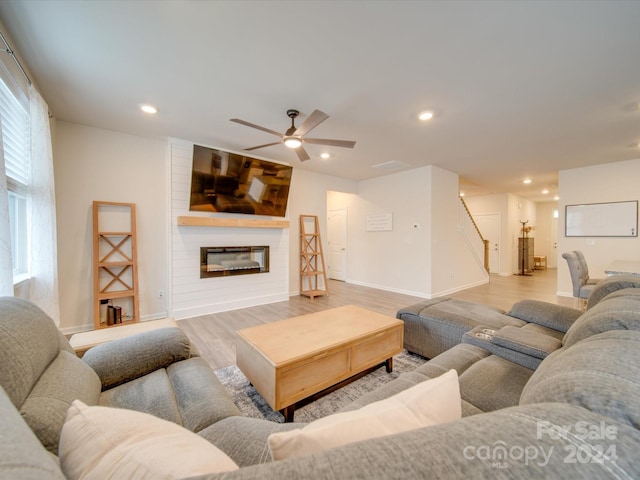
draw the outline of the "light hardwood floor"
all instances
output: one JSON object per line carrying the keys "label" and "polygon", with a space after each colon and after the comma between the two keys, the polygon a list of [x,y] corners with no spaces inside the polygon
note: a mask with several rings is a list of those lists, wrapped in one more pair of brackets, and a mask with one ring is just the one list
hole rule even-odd
{"label": "light hardwood floor", "polygon": [[[235,364],[235,355],[236,331],[243,328],[350,304],[358,305],[394,317],[398,309],[425,300],[417,297],[350,284],[329,279],[329,296],[312,299],[302,296],[294,296],[287,301],[179,320],[178,324],[187,335],[203,357],[214,370]],[[557,273],[556,269],[548,269],[534,272],[533,276],[491,276],[488,284],[461,291],[448,296],[494,306],[508,311],[512,304],[519,300],[527,298],[545,301],[571,307],[575,307],[573,298],[559,297],[555,294]]]}

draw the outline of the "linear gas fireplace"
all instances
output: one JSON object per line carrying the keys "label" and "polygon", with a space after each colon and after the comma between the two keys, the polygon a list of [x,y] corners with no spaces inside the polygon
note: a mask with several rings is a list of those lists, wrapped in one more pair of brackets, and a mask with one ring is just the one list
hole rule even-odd
{"label": "linear gas fireplace", "polygon": [[269,271],[269,246],[230,246],[228,247],[201,247],[201,259],[200,278],[204,278],[237,275],[260,273],[265,273]]}

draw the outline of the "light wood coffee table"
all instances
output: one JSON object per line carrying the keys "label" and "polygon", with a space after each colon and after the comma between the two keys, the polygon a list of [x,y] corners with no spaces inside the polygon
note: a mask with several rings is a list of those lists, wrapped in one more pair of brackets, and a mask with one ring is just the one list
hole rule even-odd
{"label": "light wood coffee table", "polygon": [[286,421],[293,421],[296,404],[304,400],[313,399],[361,376],[382,363],[386,363],[387,371],[392,372],[392,357],[403,350],[403,322],[392,317],[351,305],[239,330],[236,353],[238,367],[272,408],[283,413]]}

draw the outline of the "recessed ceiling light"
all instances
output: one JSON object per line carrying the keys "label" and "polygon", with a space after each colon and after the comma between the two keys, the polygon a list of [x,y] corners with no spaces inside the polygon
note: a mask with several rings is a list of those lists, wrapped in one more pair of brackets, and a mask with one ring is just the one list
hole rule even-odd
{"label": "recessed ceiling light", "polygon": [[544,189],[540,192],[543,194],[548,194],[549,192],[549,190],[548,189]]}
{"label": "recessed ceiling light", "polygon": [[420,113],[418,117],[420,120],[425,121],[432,119],[434,116],[433,112],[429,111],[423,111],[425,112]]}
{"label": "recessed ceiling light", "polygon": [[330,158],[330,154],[326,152],[325,152],[320,155],[322,157],[320,158],[326,159]]}
{"label": "recessed ceiling light", "polygon": [[557,201],[558,199],[559,201],[559,197],[557,194],[553,199]]}
{"label": "recessed ceiling light", "polygon": [[527,178],[523,180],[523,183],[526,184],[531,184],[532,182],[532,180],[528,178]]}
{"label": "recessed ceiling light", "polygon": [[153,114],[157,113],[157,108],[151,105],[145,104],[144,104],[140,106],[140,108],[141,110],[146,113]]}
{"label": "recessed ceiling light", "polygon": [[461,191],[460,193],[459,191],[459,196],[462,197],[466,196],[465,195],[465,193]]}

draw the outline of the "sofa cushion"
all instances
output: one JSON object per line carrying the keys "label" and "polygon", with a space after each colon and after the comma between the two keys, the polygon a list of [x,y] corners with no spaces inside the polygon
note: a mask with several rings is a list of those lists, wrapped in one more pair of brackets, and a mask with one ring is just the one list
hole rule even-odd
{"label": "sofa cushion", "polygon": [[201,437],[177,425],[140,412],[102,407],[89,407],[75,400],[69,410],[60,441],[60,461],[62,470],[69,479],[91,478],[110,479],[148,478],[159,479],[185,478],[190,476],[235,470],[239,467],[225,454]]}
{"label": "sofa cushion", "polygon": [[[470,344],[485,349],[492,354],[500,357],[513,363],[532,370],[536,369],[543,359],[528,354],[527,349],[522,346],[516,347],[514,343],[509,344],[510,348],[493,342],[495,336],[499,330],[487,329],[483,327],[476,327],[463,335],[462,340],[463,344]],[[524,331],[527,336],[529,332],[522,327],[509,327]],[[560,341],[552,337],[544,336],[548,338],[560,344]],[[537,333],[532,332],[531,336],[537,336]],[[501,342],[505,345],[509,342]]]}
{"label": "sofa cushion", "polygon": [[460,344],[449,349],[422,365],[418,367],[415,371],[424,375],[428,378],[434,378],[444,373],[453,368],[457,371],[460,376],[469,368],[476,363],[490,355],[490,352],[480,347],[468,344]]}
{"label": "sofa cushion", "polygon": [[548,354],[562,347],[562,342],[558,339],[554,337],[528,329],[510,326],[506,326],[495,332],[491,339],[491,343],[540,359],[544,359]]}
{"label": "sofa cushion", "polygon": [[561,342],[564,336],[564,332],[553,329],[536,324],[532,323],[528,323],[521,328],[527,331],[545,335],[555,338]]}
{"label": "sofa cushion", "polygon": [[563,345],[568,347],[590,336],[611,330],[640,330],[640,289],[624,289],[611,294],[581,316],[568,331],[563,339]]}
{"label": "sofa cushion", "polygon": [[527,299],[515,303],[507,315],[529,322],[562,332],[565,332],[582,313],[580,310],[553,304],[547,302]]}
{"label": "sofa cushion", "polygon": [[545,402],[561,402],[575,404],[640,429],[640,339],[640,331],[614,330],[589,337],[571,346],[557,351],[547,357],[533,375],[523,390],[520,405]]}
{"label": "sofa cushion", "polygon": [[188,360],[174,363],[166,369],[167,375],[172,387],[178,410],[182,420],[182,425],[192,431],[197,432],[225,418],[242,414],[225,388],[211,369],[205,360],[200,357],[194,357]]}
{"label": "sofa cushion", "polygon": [[2,367],[0,371],[0,384],[16,407],[20,408],[34,385],[48,366],[57,356],[60,350],[60,333],[54,323],[40,308],[29,302],[18,298],[4,297],[0,299],[0,310],[2,314],[2,322],[0,322],[0,363]]}
{"label": "sofa cushion", "polygon": [[492,411],[512,406],[518,405],[522,391],[533,373],[532,370],[495,355],[491,355],[473,365],[461,375],[459,380],[462,399],[470,403],[484,412]]}
{"label": "sofa cushion", "polygon": [[[431,378],[436,378],[452,369],[456,370],[460,377],[471,365],[490,355],[488,351],[475,346],[460,344],[440,354],[412,371],[403,373],[397,378],[359,397],[338,411],[350,411],[389,397]],[[476,408],[463,400],[462,405],[462,412],[463,416],[481,412]]]}
{"label": "sofa cushion", "polygon": [[461,418],[461,403],[457,372],[454,369],[436,378],[425,381],[398,394],[381,401],[373,403],[354,411],[337,413],[317,420],[300,429],[277,433],[270,435],[268,441],[274,460],[296,457],[372,438],[390,435],[441,423],[457,420]]}
{"label": "sofa cushion", "polygon": [[399,310],[395,316],[404,321],[404,346],[410,352],[417,353],[428,358],[432,358],[460,343],[464,333],[480,325],[496,329],[506,325],[523,326],[525,322],[507,315],[500,309],[476,303],[445,297],[422,302]]}
{"label": "sofa cushion", "polygon": [[100,406],[122,408],[148,413],[160,418],[182,425],[182,419],[173,393],[173,389],[165,369],[161,369],[103,392],[100,394],[99,401]]}
{"label": "sofa cushion", "polygon": [[64,477],[55,459],[42,445],[31,429],[27,426],[20,414],[10,400],[4,390],[0,386],[0,478],[5,479],[36,480],[63,480]]}
{"label": "sofa cushion", "polygon": [[232,416],[211,425],[197,434],[201,436],[216,446],[241,467],[257,464],[271,462],[272,460],[271,452],[268,446],[268,437],[272,434],[301,428],[306,424],[293,422],[287,423],[279,423],[262,419],[238,416]]}
{"label": "sofa cushion", "polygon": [[65,351],[61,351],[56,358],[43,373],[20,409],[23,418],[46,448],[53,453],[57,453],[59,438],[68,408],[76,398],[92,405],[97,403],[100,393],[100,382],[94,371],[75,355]]}
{"label": "sofa cushion", "polygon": [[[178,327],[169,327],[141,333],[98,345],[88,350],[83,356],[83,360],[93,368],[101,379],[103,390],[122,384],[168,366],[175,362],[190,358],[193,354],[190,342],[187,336]],[[127,358],[127,362],[123,362],[122,358]]]}
{"label": "sofa cushion", "polygon": [[148,413],[183,426],[192,431],[197,432],[218,421],[229,416],[242,415],[224,387],[208,365],[200,356],[170,364],[166,369],[162,368],[144,376],[105,391],[100,394],[99,402],[101,406],[124,408]]}
{"label": "sofa cushion", "polygon": [[610,294],[619,290],[631,288],[640,288],[640,276],[630,275],[612,275],[602,280],[595,285],[588,299],[587,306],[587,310],[589,310]]}

